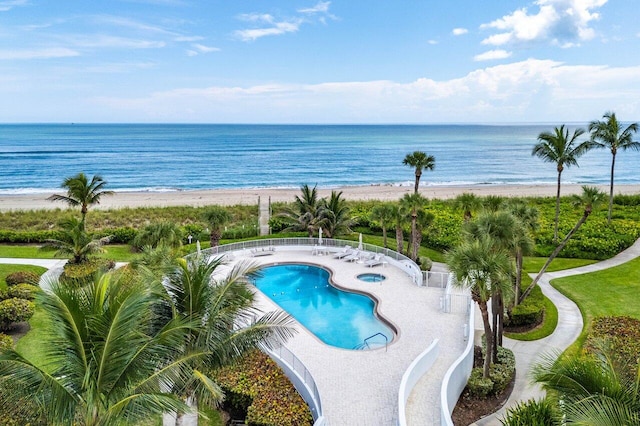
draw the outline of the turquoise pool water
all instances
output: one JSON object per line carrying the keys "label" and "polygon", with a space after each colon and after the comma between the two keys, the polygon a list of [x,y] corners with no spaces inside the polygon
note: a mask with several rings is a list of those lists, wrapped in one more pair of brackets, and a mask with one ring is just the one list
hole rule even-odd
{"label": "turquoise pool water", "polygon": [[371,298],[360,294],[343,291],[332,286],[329,282],[329,272],[325,269],[310,265],[298,264],[285,264],[265,267],[261,271],[261,276],[255,280],[255,286],[326,344],[345,349],[366,349],[365,339],[377,335],[367,340],[368,348],[377,348],[385,345],[385,338],[377,333],[381,333],[391,342],[394,332],[374,315],[375,304]]}

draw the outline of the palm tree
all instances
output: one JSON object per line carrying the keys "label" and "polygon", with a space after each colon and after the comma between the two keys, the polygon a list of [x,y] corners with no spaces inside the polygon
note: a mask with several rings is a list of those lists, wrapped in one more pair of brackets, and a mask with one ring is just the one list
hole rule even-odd
{"label": "palm tree", "polygon": [[623,129],[617,119],[614,112],[608,112],[603,115],[604,120],[600,121],[592,121],[589,125],[588,129],[591,134],[591,143],[594,148],[608,148],[612,154],[608,214],[608,224],[611,220],[613,200],[615,162],[618,151],[635,150],[640,150],[640,142],[632,140],[633,134],[638,131],[638,123],[632,123]]}
{"label": "palm tree", "polygon": [[417,249],[416,245],[417,237],[417,225],[418,211],[423,209],[427,202],[427,200],[417,192],[412,194],[405,194],[401,201],[407,211],[409,211],[411,216],[411,228],[409,240],[408,256],[415,261],[417,258]]}
{"label": "palm tree", "polygon": [[489,318],[487,302],[495,292],[502,291],[508,294],[511,287],[509,278],[510,270],[510,260],[505,250],[496,250],[496,244],[489,235],[479,239],[474,239],[470,241],[464,241],[451,251],[446,254],[447,263],[455,278],[456,285],[469,288],[473,301],[477,303],[481,313],[485,333],[486,351],[483,368],[483,377],[489,378],[491,360],[493,352],[494,340]]}
{"label": "palm tree", "polygon": [[541,384],[543,389],[558,395],[560,399],[559,410],[565,417],[562,424],[607,425],[640,425],[640,364],[635,360],[629,361],[636,363],[634,378],[624,374],[628,366],[614,361],[611,349],[606,342],[599,342],[591,354],[573,353],[556,358],[548,356],[532,370],[532,375],[536,383]]}
{"label": "palm tree", "polygon": [[433,170],[435,166],[435,157],[427,154],[421,151],[414,151],[413,153],[407,154],[403,160],[403,164],[415,168],[415,176],[414,193],[417,194],[419,187],[419,183],[423,170]]}
{"label": "palm tree", "polygon": [[104,252],[103,245],[109,242],[109,237],[105,237],[101,239],[93,239],[90,234],[86,232],[83,222],[74,217],[60,221],[61,231],[60,238],[46,240],[41,249],[56,249],[55,257],[71,256],[70,263],[80,264],[87,261],[91,255]]}
{"label": "palm tree", "polygon": [[179,385],[180,392],[186,396],[189,403],[196,406],[199,402],[209,405],[219,402],[222,395],[218,386],[202,373],[226,365],[251,350],[263,346],[271,348],[281,344],[293,334],[293,324],[288,314],[279,311],[263,314],[255,307],[254,292],[250,289],[249,280],[257,274],[256,265],[245,262],[238,263],[233,266],[230,273],[221,278],[214,278],[217,269],[224,264],[222,258],[197,257],[189,260],[180,259],[177,266],[169,273],[165,282],[166,292],[176,319],[194,323],[197,327],[190,330],[184,341],[188,353],[204,352],[206,357],[192,359],[191,366],[195,374]]}
{"label": "palm tree", "polygon": [[573,196],[574,205],[583,207],[583,213],[579,220],[551,254],[539,272],[530,285],[522,295],[520,299],[520,302],[526,298],[532,289],[546,271],[548,267],[566,245],[570,239],[584,223],[596,207],[597,208],[604,200],[605,194],[600,191],[595,187],[583,186],[582,189],[582,194]]}
{"label": "palm tree", "polygon": [[182,231],[178,225],[173,222],[163,221],[164,222],[153,223],[146,226],[139,232],[134,239],[133,244],[137,249],[141,249],[145,246],[149,246],[153,248],[163,245],[174,248],[178,248],[182,246]]}
{"label": "palm tree", "polygon": [[88,207],[94,204],[99,204],[101,196],[111,195],[115,192],[103,190],[107,183],[100,175],[94,175],[89,183],[88,178],[82,171],[78,175],[66,178],[60,187],[68,189],[66,195],[53,194],[47,199],[51,201],[61,201],[66,203],[73,207],[77,206],[81,207],[82,223],[84,228],[86,215],[88,211]]}
{"label": "palm tree", "polygon": [[394,206],[390,203],[381,203],[373,207],[370,214],[370,219],[379,223],[383,233],[383,246],[388,249],[387,238],[387,229],[393,225],[394,217]]}
{"label": "palm tree", "polygon": [[286,208],[279,216],[286,220],[290,225],[286,230],[299,231],[303,231],[307,232],[309,237],[313,237],[324,224],[324,220],[322,216],[322,211],[323,201],[318,197],[317,186],[311,188],[306,184],[301,187],[301,196],[295,195],[294,204],[293,208]]}
{"label": "palm tree", "polygon": [[523,268],[523,259],[525,255],[529,255],[533,252],[534,244],[534,240],[532,234],[538,227],[538,210],[534,207],[529,206],[521,201],[510,204],[509,212],[520,221],[520,230],[514,236],[513,246],[515,251],[516,273],[514,291],[514,305],[518,305],[520,296]]}
{"label": "palm tree", "polygon": [[232,220],[232,215],[224,207],[216,206],[210,206],[203,212],[202,217],[207,223],[210,230],[210,243],[211,247],[217,247],[222,236],[224,226]]}
{"label": "palm tree", "polygon": [[427,228],[433,223],[435,216],[430,212],[429,212],[422,209],[418,211],[416,223],[416,235],[413,249],[417,260],[419,257],[419,249],[421,245],[423,235],[423,231]]}
{"label": "palm tree", "polygon": [[495,195],[489,195],[482,198],[481,203],[483,210],[490,212],[497,212],[502,209],[503,205],[505,201],[503,197]]}
{"label": "palm tree", "polygon": [[394,206],[393,218],[393,222],[395,226],[396,242],[397,252],[401,254],[403,253],[403,247],[404,241],[403,230],[407,223],[407,212],[405,206],[401,203],[396,203]]}
{"label": "palm tree", "polygon": [[554,129],[554,132],[543,132],[539,134],[538,139],[540,142],[533,147],[532,151],[532,155],[539,157],[545,162],[555,163],[557,172],[557,184],[556,205],[554,227],[554,237],[553,242],[557,244],[558,236],[558,227],[560,207],[561,175],[565,167],[578,165],[577,159],[590,149],[591,144],[587,142],[578,143],[576,139],[585,133],[584,129],[578,129],[574,130],[573,135],[569,138],[569,130],[563,125]]}
{"label": "palm tree", "polygon": [[459,195],[455,198],[454,203],[458,209],[462,210],[465,223],[472,218],[474,212],[480,208],[482,204],[480,199],[474,193],[464,193]]}
{"label": "palm tree", "polygon": [[342,234],[351,232],[350,226],[354,223],[349,216],[349,209],[347,205],[346,200],[342,198],[342,191],[338,192],[332,191],[329,200],[323,200],[319,215],[322,217],[322,227],[326,236],[332,238],[339,234]]}
{"label": "palm tree", "polygon": [[167,384],[180,382],[190,375],[189,361],[203,356],[196,352],[185,354],[184,347],[185,333],[192,327],[181,320],[172,320],[157,328],[152,306],[157,302],[159,289],[140,284],[113,282],[111,274],[105,274],[86,286],[75,288],[52,282],[50,291],[38,293],[38,305],[46,319],[46,331],[40,335],[41,350],[37,361],[11,349],[0,351],[0,399],[3,403],[3,410],[18,413],[26,408],[37,410],[49,424],[80,424],[88,426],[106,426],[138,423],[166,412],[189,409],[177,396],[167,392]]}

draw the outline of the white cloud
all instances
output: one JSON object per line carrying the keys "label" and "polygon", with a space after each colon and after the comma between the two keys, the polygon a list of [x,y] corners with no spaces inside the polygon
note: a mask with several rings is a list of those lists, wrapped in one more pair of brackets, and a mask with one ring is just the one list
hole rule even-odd
{"label": "white cloud", "polygon": [[510,57],[513,53],[500,49],[492,50],[474,56],[474,61],[484,61],[491,60],[504,59]]}
{"label": "white cloud", "polygon": [[66,37],[64,38],[75,45],[75,46],[89,48],[116,48],[139,49],[162,48],[167,44],[162,41],[136,39],[99,34],[97,35],[87,35]]}
{"label": "white cloud", "polygon": [[274,22],[274,17],[269,14],[265,14],[252,13],[248,14],[242,14],[238,16],[238,19],[243,21],[252,22],[263,22],[270,23]]}
{"label": "white cloud", "polygon": [[519,9],[510,14],[486,24],[481,25],[481,29],[490,29],[500,31],[482,40],[483,44],[498,46],[509,44],[541,42],[549,43],[563,47],[571,47],[582,41],[591,40],[595,35],[594,29],[590,27],[592,21],[599,19],[599,15],[596,11],[606,4],[608,0],[538,0],[534,3],[539,7],[536,13],[531,13],[525,8]]}
{"label": "white cloud", "polygon": [[287,22],[286,21],[274,23],[272,27],[241,30],[237,30],[234,34],[243,41],[254,41],[262,37],[268,36],[279,35],[297,32],[302,22],[301,20],[296,20]]}
{"label": "white cloud", "polygon": [[28,4],[28,0],[9,0],[5,1],[0,1],[0,12],[3,12],[8,11],[14,8],[14,7],[25,6]]}
{"label": "white cloud", "polygon": [[197,43],[191,45],[192,49],[187,50],[187,55],[190,56],[196,56],[202,53],[208,53],[220,51],[220,49],[216,47],[212,47],[204,45]]}
{"label": "white cloud", "polygon": [[454,36],[458,36],[463,35],[468,33],[468,29],[464,28],[455,28],[451,31]]}
{"label": "white cloud", "polygon": [[428,44],[433,45],[437,45],[438,43],[438,41],[433,39],[431,39],[427,41]]}
{"label": "white cloud", "polygon": [[242,87],[219,86],[203,88],[184,88],[154,93],[142,98],[103,98],[96,100],[101,114],[106,107],[111,114],[129,117],[133,114],[140,120],[177,120],[199,122],[259,122],[282,123],[327,122],[338,123],[415,122],[549,122],[584,121],[601,115],[603,110],[615,110],[626,116],[640,116],[640,67],[572,66],[549,60],[530,60],[478,69],[458,78],[440,81],[422,77],[410,83],[387,81],[345,82],[313,84],[271,84]]}
{"label": "white cloud", "polygon": [[14,49],[10,50],[0,50],[0,60],[20,60],[41,59],[45,59],[69,57],[79,56],[81,54],[74,50],[66,48],[47,48],[45,49],[32,49],[18,50]]}
{"label": "white cloud", "polygon": [[329,7],[331,3],[330,1],[320,1],[314,6],[310,8],[304,8],[296,10],[300,13],[307,14],[323,13],[327,13],[329,9]]}

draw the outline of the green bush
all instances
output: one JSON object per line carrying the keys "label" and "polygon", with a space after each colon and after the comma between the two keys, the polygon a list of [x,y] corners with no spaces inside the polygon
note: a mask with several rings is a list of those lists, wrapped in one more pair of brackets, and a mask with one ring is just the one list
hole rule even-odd
{"label": "green bush", "polygon": [[109,237],[109,243],[116,244],[130,244],[137,235],[137,230],[130,227],[119,227],[121,228],[108,229],[102,230],[94,234],[94,238],[98,239],[106,237]]}
{"label": "green bush", "polygon": [[0,330],[6,330],[11,329],[14,324],[20,322],[30,319],[35,310],[35,306],[33,302],[27,300],[15,298],[11,298],[1,301],[0,302]]}
{"label": "green bush", "polygon": [[8,348],[12,348],[13,346],[13,341],[12,337],[7,335],[3,333],[0,333],[0,351],[3,349]]}
{"label": "green bush", "polygon": [[290,382],[279,367],[266,355],[258,351],[253,351],[235,364],[221,369],[214,373],[214,379],[225,391],[228,403],[237,413],[246,414],[246,422],[252,426],[276,426],[311,425],[313,421],[311,414],[305,402],[295,390]]}
{"label": "green bush", "polygon": [[640,363],[640,320],[635,318],[624,316],[616,316],[614,317],[599,317],[594,319],[591,326],[591,331],[585,345],[587,351],[591,351],[604,340],[612,349],[614,361],[627,368],[625,370],[629,375],[632,380],[637,372],[638,363]]}
{"label": "green bush", "polygon": [[34,285],[38,285],[39,283],[40,277],[37,273],[29,271],[16,271],[6,276],[5,281],[8,286],[11,286],[24,283]]}
{"label": "green bush", "polygon": [[65,264],[63,272],[60,278],[60,282],[73,286],[81,286],[92,280],[98,271],[106,271],[114,268],[116,262],[106,259],[91,259],[91,260],[78,264],[69,263]]}
{"label": "green bush", "polygon": [[511,310],[507,323],[508,327],[516,327],[529,326],[534,327],[541,323],[544,315],[544,298],[540,288],[536,285],[532,290],[528,297],[520,304],[516,306]]}
{"label": "green bush", "polygon": [[38,287],[30,284],[23,283],[8,288],[4,296],[5,297],[0,297],[2,299],[15,298],[27,300],[34,300],[37,293],[42,290]]}
{"label": "green bush", "polygon": [[489,378],[483,378],[483,368],[473,368],[469,379],[467,383],[467,390],[469,394],[473,397],[478,397],[483,398],[488,396],[493,391],[494,385],[493,381]]}
{"label": "green bush", "polygon": [[420,268],[424,271],[430,271],[432,267],[433,263],[431,259],[427,257],[420,257],[418,262],[420,266]]}
{"label": "green bush", "polygon": [[549,398],[544,398],[540,400],[531,399],[525,402],[520,402],[514,407],[507,409],[505,417],[501,421],[502,426],[560,426],[562,423],[560,415],[554,403]]}

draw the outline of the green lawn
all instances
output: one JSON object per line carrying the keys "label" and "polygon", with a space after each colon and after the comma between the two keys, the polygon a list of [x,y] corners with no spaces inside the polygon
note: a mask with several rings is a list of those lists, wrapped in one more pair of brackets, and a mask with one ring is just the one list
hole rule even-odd
{"label": "green lawn", "polygon": [[[8,245],[0,245],[0,257],[11,258],[51,259],[54,258],[55,251],[47,250],[40,250],[39,245]],[[128,262],[132,260],[136,257],[136,254],[131,252],[131,246],[123,244],[105,245],[104,248],[106,252],[99,256],[122,262]]]}
{"label": "green lawn", "polygon": [[[566,258],[557,258],[552,261],[546,272],[552,272],[561,270],[570,269],[598,262],[599,260]],[[538,273],[548,258],[546,257],[524,257],[523,269],[528,273]]]}
{"label": "green lawn", "polygon": [[588,334],[593,318],[600,316],[629,316],[640,319],[640,257],[616,267],[588,274],[578,275],[554,280],[550,283],[562,293],[576,303],[581,310],[584,322],[584,327],[576,345],[580,346]]}

